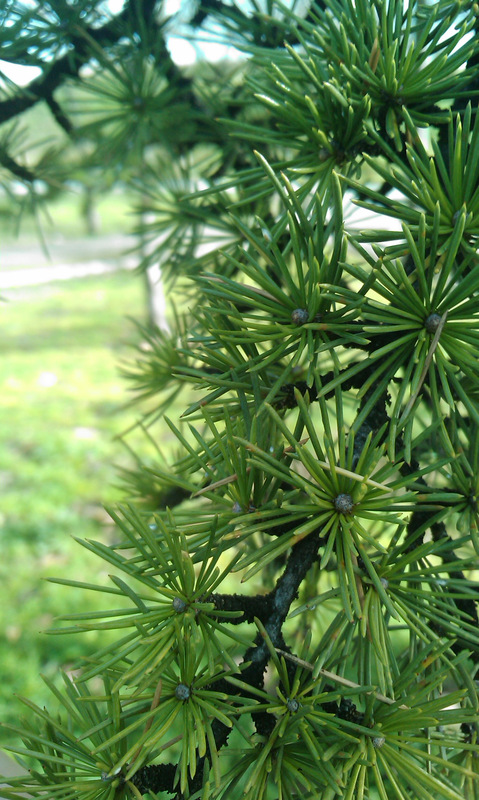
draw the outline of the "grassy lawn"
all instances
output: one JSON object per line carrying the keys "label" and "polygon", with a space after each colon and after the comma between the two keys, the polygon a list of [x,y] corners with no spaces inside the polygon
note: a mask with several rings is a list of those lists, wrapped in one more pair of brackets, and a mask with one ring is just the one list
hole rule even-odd
{"label": "grassy lawn", "polygon": [[121,498],[114,464],[129,463],[126,452],[114,437],[136,420],[138,410],[121,408],[129,398],[127,387],[118,370],[118,363],[132,352],[130,346],[139,334],[126,316],[144,318],[143,281],[127,271],[113,274],[54,284],[9,295],[9,302],[0,303],[1,339],[0,385],[2,412],[0,419],[0,535],[2,558],[0,565],[0,633],[2,640],[0,666],[0,720],[17,721],[20,707],[11,694],[25,695],[41,705],[52,697],[43,689],[37,673],[54,674],[59,664],[66,665],[95,643],[95,637],[46,636],[40,632],[51,626],[54,615],[87,603],[98,604],[99,597],[92,597],[40,580],[47,576],[68,576],[80,580],[105,583],[108,569],[73,540],[72,536],[97,539],[111,536],[110,521],[102,506]]}

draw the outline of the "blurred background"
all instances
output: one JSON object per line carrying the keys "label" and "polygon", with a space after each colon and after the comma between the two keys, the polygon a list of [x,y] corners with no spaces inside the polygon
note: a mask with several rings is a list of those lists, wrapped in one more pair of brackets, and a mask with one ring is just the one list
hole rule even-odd
{"label": "blurred background", "polygon": [[[143,120],[141,142],[131,143],[131,130],[126,115],[114,130],[108,126],[130,97],[129,73],[119,77],[117,97],[110,96],[111,79],[118,78],[117,61],[96,62],[81,74],[81,81],[60,86],[54,100],[67,108],[75,128],[73,137],[50,102],[36,102],[18,117],[5,123],[0,114],[0,445],[0,721],[16,723],[22,708],[12,695],[25,696],[37,704],[52,707],[52,696],[37,676],[41,673],[49,677],[98,648],[98,635],[46,636],[57,615],[99,603],[98,596],[47,582],[46,577],[66,577],[104,585],[109,570],[74,538],[108,541],[114,531],[104,506],[125,498],[118,467],[129,468],[133,459],[120,437],[128,429],[128,447],[144,447],[144,437],[134,429],[141,412],[130,404],[132,394],[120,368],[135,357],[134,347],[143,337],[134,320],[149,328],[156,323],[165,326],[165,303],[154,253],[147,273],[136,270],[145,253],[142,231],[144,193],[132,184],[146,162],[153,175],[157,156],[163,166],[167,146],[161,136],[162,125],[171,130],[168,85],[158,72],[145,88],[142,69],[150,69],[149,42],[141,41],[129,51],[133,61],[143,58],[142,68],[134,64],[141,91],[155,101]],[[2,38],[15,26],[29,39],[23,51],[17,38],[17,57],[0,62],[0,102],[27,95],[29,84],[42,76],[34,60],[48,59],[66,31],[66,17],[58,17],[58,3],[32,3],[5,3],[0,11]],[[180,84],[200,54],[205,70],[208,59],[220,73],[230,58],[228,49],[211,43],[206,49],[174,35],[174,27],[164,34]],[[107,23],[130,4],[112,1],[93,3],[99,26]],[[183,4],[172,2],[161,4],[164,21]],[[35,180],[23,179],[21,170],[35,168]],[[52,42],[45,44],[45,30],[51,31]],[[38,51],[26,48],[33,40]],[[35,40],[35,23],[41,33]],[[0,741],[6,741],[0,726]]]}
{"label": "blurred background", "polygon": [[86,231],[77,196],[64,196],[51,206],[52,220],[42,229],[49,256],[42,250],[34,220],[24,215],[19,238],[12,231],[7,214],[2,221],[0,291],[1,348],[0,372],[1,412],[0,419],[0,529],[2,557],[0,563],[0,629],[2,640],[0,667],[0,719],[12,721],[19,712],[11,693],[26,695],[41,705],[44,699],[38,673],[53,674],[59,665],[71,662],[85,645],[79,637],[46,636],[41,632],[52,625],[54,615],[78,605],[76,592],[43,581],[44,576],[68,576],[91,582],[104,582],[107,576],[99,574],[99,564],[73,537],[104,539],[111,523],[103,506],[119,499],[116,464],[127,463],[127,453],[115,437],[135,421],[135,410],[127,409],[128,387],[118,371],[121,359],[128,357],[138,333],[130,318],[144,319],[145,305],[142,280],[130,269],[131,259],[122,255],[129,226],[128,199],[119,192],[104,197],[96,210],[98,230],[94,234]]}

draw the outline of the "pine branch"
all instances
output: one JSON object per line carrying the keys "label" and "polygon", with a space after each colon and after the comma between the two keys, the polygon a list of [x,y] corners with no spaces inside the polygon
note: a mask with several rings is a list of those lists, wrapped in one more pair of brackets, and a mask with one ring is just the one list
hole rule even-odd
{"label": "pine branch", "polygon": [[[293,601],[306,574],[316,559],[321,540],[317,534],[310,534],[293,547],[286,567],[268,601],[272,609],[264,623],[264,627],[274,647],[286,650],[287,646],[283,638],[282,627]],[[244,655],[244,663],[252,662],[241,673],[242,682],[258,688],[262,688],[265,669],[270,658],[269,646],[259,633],[256,642]],[[261,712],[254,717],[258,734],[268,736],[275,721],[270,715]],[[221,723],[215,720],[212,726],[217,750],[225,745],[231,730]],[[197,765],[197,772],[189,787],[190,795],[202,787],[205,763],[203,758]],[[177,792],[174,800],[186,800],[181,792]],[[229,686],[230,695],[234,687]],[[242,696],[248,696],[243,691]]]}
{"label": "pine branch", "polygon": [[[290,46],[299,44],[299,40],[294,30],[288,24],[287,20],[284,22],[275,17],[269,17],[266,13],[262,14],[258,13],[253,16],[249,15],[241,9],[240,3],[231,6],[219,0],[202,0],[197,10],[188,23],[193,27],[200,27],[210,15],[220,24],[224,20],[228,26],[236,26],[237,32],[241,33],[247,41],[251,39],[254,44],[266,49],[283,49],[285,40]],[[316,15],[310,9],[303,17],[304,22],[316,23]],[[317,9],[326,7],[323,0],[316,0],[315,5]],[[263,23],[268,19],[269,25]]]}
{"label": "pine branch", "polygon": [[174,781],[177,770],[176,764],[170,763],[144,766],[138,770],[130,780],[142,795],[150,792],[157,793],[161,792],[174,793]]}
{"label": "pine branch", "polygon": [[245,622],[253,623],[255,618],[259,619],[263,623],[267,622],[272,616],[274,607],[274,592],[270,592],[269,594],[252,596],[235,594],[230,595],[214,593],[209,599],[219,611],[239,611],[243,612],[243,616],[230,619],[228,624],[241,624]]}
{"label": "pine branch", "polygon": [[67,116],[64,112],[60,105],[53,96],[52,94],[45,98],[45,99],[56,121],[61,128],[70,136],[74,133],[74,127],[71,122]]}
{"label": "pine branch", "polygon": [[[473,11],[441,0],[425,11],[420,3],[352,3],[340,0],[310,6],[303,21],[283,6],[205,1],[191,19],[192,28],[214,23],[231,42],[256,56],[247,90],[234,70],[207,88],[210,72],[191,81],[171,62],[153,0],[131,1],[114,21],[98,29],[62,26],[60,43],[75,45],[15,100],[24,104],[45,100],[59,125],[70,135],[73,127],[55,98],[56,90],[95,54],[110,75],[123,55],[128,68],[118,74],[118,90],[96,75],[99,118],[85,126],[92,136],[119,128],[106,143],[110,157],[138,140],[153,160],[156,146],[182,162],[167,171],[165,155],[140,190],[149,189],[153,222],[143,225],[157,256],[181,269],[184,257],[196,279],[192,328],[182,322],[169,340],[155,343],[132,374],[144,401],[153,402],[157,390],[166,398],[147,418],[156,422],[176,398],[183,380],[204,392],[185,412],[189,426],[170,426],[183,450],[170,476],[158,448],[159,469],[139,464],[130,481],[144,508],[111,512],[121,540],[108,544],[86,541],[87,547],[114,567],[113,587],[56,579],[122,601],[106,611],[84,609],[64,617],[76,624],[65,631],[119,632],[91,658],[78,682],[68,680],[66,697],[53,688],[66,713],[66,726],[26,701],[38,719],[18,753],[41,762],[23,783],[14,778],[6,797],[72,794],[72,798],[165,793],[176,798],[244,795],[245,800],[265,800],[273,790],[281,797],[431,796],[475,794],[479,782],[474,770],[479,722],[475,677],[479,656],[479,620],[474,569],[479,551],[479,391],[479,270],[477,260],[479,189],[479,115],[464,99],[466,81],[477,87],[479,56],[464,34],[479,29]],[[343,231],[342,188],[348,183],[367,209],[400,220],[402,231]],[[134,111],[147,54],[159,94],[154,117]],[[234,591],[238,574],[264,576],[265,594],[247,595]],[[219,229],[228,245],[196,259],[202,228],[210,245]],[[245,714],[255,733],[232,758],[228,748],[235,748]],[[207,120],[210,107],[235,116],[233,126]],[[157,143],[175,110],[183,130]],[[297,654],[290,651],[286,621],[293,607]],[[25,180],[30,179],[6,152],[0,161]],[[237,625],[257,623],[258,635],[246,641]],[[437,124],[440,137],[423,146],[422,131]],[[89,688],[104,673],[104,692]],[[51,0],[58,15],[65,0]],[[458,119],[449,124],[450,101]],[[0,112],[22,113],[3,103]]]}
{"label": "pine branch", "polygon": [[28,183],[32,183],[36,178],[35,174],[28,168],[17,163],[6,151],[4,147],[0,147],[0,163],[14,175],[19,179]]}
{"label": "pine branch", "polygon": [[[43,74],[28,84],[28,90],[21,95],[9,98],[0,102],[0,124],[22,113],[44,99],[49,105],[53,99],[54,92],[69,78],[77,77],[83,65],[88,63],[92,57],[90,40],[101,48],[113,47],[125,34],[124,25],[135,18],[136,0],[128,0],[122,12],[113,20],[98,28],[86,28],[70,38],[71,51],[51,64],[45,64]],[[190,86],[190,81],[184,77],[172,60],[165,44],[162,50],[163,66],[167,79],[176,86],[186,88]],[[157,0],[145,0],[142,4],[142,12],[148,25],[155,25],[153,14]]]}

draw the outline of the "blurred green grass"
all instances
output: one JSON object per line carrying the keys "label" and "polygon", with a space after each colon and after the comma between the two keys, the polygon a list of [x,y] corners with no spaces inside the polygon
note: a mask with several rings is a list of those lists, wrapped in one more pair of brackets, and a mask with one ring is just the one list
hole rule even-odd
{"label": "blurred green grass", "polygon": [[0,302],[1,338],[0,386],[2,413],[0,419],[0,536],[2,558],[0,564],[0,720],[15,722],[21,709],[11,694],[25,695],[38,704],[51,703],[51,697],[38,678],[38,673],[55,674],[59,664],[64,666],[98,647],[97,634],[68,637],[47,636],[40,632],[51,626],[54,615],[99,603],[98,593],[83,593],[41,581],[46,576],[63,576],[104,584],[107,580],[108,566],[100,562],[73,540],[72,536],[105,540],[113,533],[103,506],[121,498],[115,464],[129,464],[129,457],[114,436],[132,424],[140,412],[123,408],[130,395],[118,368],[119,361],[132,354],[131,345],[138,337],[137,329],[125,316],[144,319],[143,282],[131,272],[119,272],[103,276],[70,281],[9,293],[9,302]]}

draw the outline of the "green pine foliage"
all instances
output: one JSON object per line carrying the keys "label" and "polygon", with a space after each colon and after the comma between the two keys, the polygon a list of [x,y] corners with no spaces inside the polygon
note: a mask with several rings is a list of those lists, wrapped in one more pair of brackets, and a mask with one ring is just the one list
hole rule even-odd
{"label": "green pine foliage", "polygon": [[[469,1],[329,0],[305,7],[267,1],[244,4],[202,3],[190,17],[191,28],[222,36],[250,57],[223,70],[205,66],[195,74],[174,77],[170,61],[162,71],[160,38],[171,21],[132,27],[132,16],[122,12],[125,33],[115,48],[98,33],[91,49],[103,71],[83,90],[84,136],[91,136],[103,153],[109,136],[115,152],[141,150],[145,162],[132,183],[138,192],[138,229],[147,240],[143,265],[160,260],[168,278],[184,288],[185,304],[171,316],[171,332],[143,330],[143,344],[125,373],[143,409],[143,428],[153,455],[122,475],[129,501],[110,511],[118,532],[114,542],[78,541],[110,566],[112,577],[107,585],[80,584],[68,576],[55,582],[105,595],[110,610],[81,610],[64,616],[51,635],[109,631],[108,643],[51,690],[64,709],[58,717],[24,699],[29,716],[11,731],[24,737],[24,746],[10,746],[30,772],[4,781],[7,800],[25,795],[46,800],[167,800],[475,800],[479,799],[478,595],[479,537],[479,263],[477,258],[479,191],[479,8]],[[370,213],[369,230],[350,223],[344,208],[352,203]],[[175,457],[165,458],[160,441],[166,432],[176,440]],[[180,420],[167,417],[172,400],[185,406]],[[168,119],[180,128],[178,135],[160,140]],[[138,19],[152,4],[132,3]],[[81,3],[87,16],[96,3]]]}

